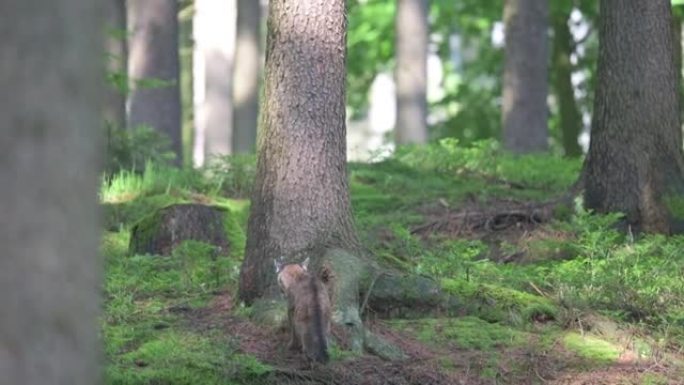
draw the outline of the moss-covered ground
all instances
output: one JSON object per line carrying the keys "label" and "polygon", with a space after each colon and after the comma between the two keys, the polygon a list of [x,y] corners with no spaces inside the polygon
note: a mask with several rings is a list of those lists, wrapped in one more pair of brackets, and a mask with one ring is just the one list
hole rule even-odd
{"label": "moss-covered ground", "polygon": [[[107,384],[425,384],[682,384],[684,379],[684,237],[634,236],[617,232],[612,225],[618,217],[590,215],[577,205],[555,209],[549,218],[531,215],[538,206],[567,192],[579,173],[580,163],[547,156],[513,157],[499,152],[494,143],[484,142],[465,149],[449,141],[426,147],[401,150],[391,158],[374,164],[350,164],[351,192],[355,218],[361,239],[383,265],[397,270],[434,277],[459,305],[447,315],[435,313],[412,319],[381,319],[367,308],[366,322],[373,331],[401,348],[409,358],[400,362],[386,362],[369,355],[354,355],[344,349],[344,336],[334,330],[337,342],[332,351],[333,362],[323,368],[310,368],[299,356],[286,350],[287,337],[283,330],[271,330],[250,321],[249,310],[235,300],[239,269],[244,249],[249,202],[230,193],[247,189],[253,165],[243,162],[208,173],[148,167],[144,174],[120,173],[103,185],[101,193],[105,223],[102,250],[105,260],[104,307],[101,330],[105,347]],[[231,255],[216,259],[207,244],[186,241],[169,257],[128,254],[129,231],[134,224],[161,207],[178,202],[196,202],[220,205],[232,213],[225,227],[232,245]]]}

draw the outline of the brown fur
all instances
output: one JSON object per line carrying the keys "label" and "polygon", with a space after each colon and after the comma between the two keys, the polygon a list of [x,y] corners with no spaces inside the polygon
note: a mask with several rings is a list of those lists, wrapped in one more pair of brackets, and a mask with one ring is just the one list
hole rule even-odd
{"label": "brown fur", "polygon": [[314,361],[325,363],[329,358],[327,350],[327,339],[330,333],[331,305],[326,287],[319,278],[307,271],[308,258],[301,264],[291,264],[280,266],[276,261],[276,268],[278,276],[278,284],[287,298],[288,304],[288,318],[291,335],[290,348],[303,351],[308,358]]}

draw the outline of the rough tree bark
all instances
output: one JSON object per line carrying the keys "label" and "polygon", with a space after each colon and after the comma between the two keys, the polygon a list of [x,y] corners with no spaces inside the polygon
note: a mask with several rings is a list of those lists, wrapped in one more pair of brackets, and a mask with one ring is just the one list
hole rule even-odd
{"label": "rough tree bark", "polygon": [[397,145],[426,143],[428,138],[427,123],[427,61],[429,29],[428,24],[428,0],[398,0],[395,24],[396,36],[396,65],[395,74],[397,102],[396,106],[397,112],[396,116],[395,141]]}
{"label": "rough tree bark", "polygon": [[[109,76],[118,81],[122,81],[126,78],[127,66],[127,48],[125,32],[126,30],[126,0],[108,0],[106,3],[106,24],[107,28],[106,45],[107,60]],[[104,119],[113,127],[119,129],[125,128],[126,122],[126,92],[115,85],[108,85],[106,102],[104,108]]]}
{"label": "rough tree bark", "polygon": [[261,52],[261,6],[258,0],[237,0],[237,37],[236,42],[233,96],[234,100],[233,141],[233,153],[253,153],[255,149],[257,128],[258,114],[259,79],[262,67]]}
{"label": "rough tree bark", "polygon": [[504,6],[505,40],[505,59],[502,110],[503,142],[506,149],[518,153],[525,153],[548,150],[548,111],[546,98],[548,93],[548,0],[506,0]]}
{"label": "rough tree bark", "polygon": [[684,85],[682,82],[682,64],[683,60],[682,33],[682,24],[683,20],[682,15],[682,9],[673,9],[672,27],[673,39],[673,49],[675,61],[675,70],[677,74],[677,82],[679,94],[680,112],[680,119],[682,119],[682,114],[684,114],[684,110],[682,104],[684,100],[681,99],[684,97]]}
{"label": "rough tree bark", "polygon": [[330,247],[354,249],[359,245],[351,219],[345,155],[345,5],[343,0],[309,1],[285,0],[272,0],[269,5],[265,91],[258,156],[257,174],[253,191],[245,260],[241,272],[240,297],[249,303],[264,295],[278,293],[271,259],[283,255],[292,259],[308,253],[319,253]]}
{"label": "rough tree bark", "polygon": [[195,0],[195,14],[193,23],[195,43],[193,59],[194,75],[193,79],[195,112],[195,165],[201,165],[212,156],[228,155],[232,153],[233,123],[233,63],[235,46],[236,0]]}
{"label": "rough tree bark", "polygon": [[669,0],[655,0],[646,2],[638,0],[602,0],[600,4],[598,78],[595,101],[591,142],[585,166],[585,206],[600,212],[623,212],[627,224],[637,231],[668,233],[676,228],[684,216],[682,210],[682,194],[684,190],[684,158],[682,154],[682,139],[679,110],[678,76],[673,52],[671,7]]}
{"label": "rough tree bark", "polygon": [[568,25],[570,10],[559,10],[552,15],[553,37],[552,59],[553,69],[553,85],[559,109],[561,137],[565,156],[570,157],[577,157],[582,155],[582,149],[577,141],[582,128],[582,118],[575,97],[572,82],[573,66],[570,59],[574,49],[574,40]]}
{"label": "rough tree bark", "polygon": [[[179,84],[178,13],[178,2],[174,0],[127,0],[127,7],[129,34],[128,45],[129,49],[128,64],[129,76],[133,83],[128,103],[128,126],[148,125],[168,136],[171,142],[171,148],[176,155],[176,164],[182,164],[181,115]],[[164,84],[145,85],[145,80],[160,81]]]}
{"label": "rough tree bark", "polygon": [[98,255],[97,193],[100,146],[101,104],[104,98],[102,56],[104,44],[102,3],[89,0],[24,0],[3,3],[0,24],[3,42],[0,48],[0,96],[3,101],[0,105],[0,241],[2,248],[0,266],[0,384],[61,384],[90,385],[100,383],[98,324],[101,270]]}

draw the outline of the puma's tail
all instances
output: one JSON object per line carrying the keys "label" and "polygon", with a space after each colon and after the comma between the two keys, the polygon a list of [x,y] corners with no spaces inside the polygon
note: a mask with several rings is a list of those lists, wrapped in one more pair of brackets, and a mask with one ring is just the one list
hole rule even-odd
{"label": "puma's tail", "polygon": [[327,302],[321,301],[321,296],[328,294],[321,291],[317,279],[312,275],[309,282],[313,301],[311,322],[312,322],[311,328],[305,337],[307,344],[308,351],[311,356],[310,358],[315,361],[321,363],[327,363],[329,360],[326,331],[328,321],[325,314],[329,314],[329,309],[323,309],[323,306],[330,306]]}

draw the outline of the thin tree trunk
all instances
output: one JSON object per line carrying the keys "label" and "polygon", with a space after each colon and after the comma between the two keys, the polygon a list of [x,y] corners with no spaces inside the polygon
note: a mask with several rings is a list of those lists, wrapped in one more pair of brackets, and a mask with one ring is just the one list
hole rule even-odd
{"label": "thin tree trunk", "polygon": [[107,68],[108,74],[115,84],[108,85],[106,102],[104,108],[104,118],[113,128],[125,128],[126,124],[126,96],[125,83],[127,70],[126,17],[126,0],[106,0],[106,16],[107,34],[106,38]]}
{"label": "thin tree trunk", "polygon": [[397,104],[396,103],[397,113],[395,132],[395,141],[397,145],[426,143],[428,138],[427,123],[427,60],[429,27],[428,26],[428,0],[397,0],[396,28],[396,68],[395,73]]}
{"label": "thin tree trunk", "polygon": [[258,0],[238,0],[237,7],[237,31],[233,95],[234,99],[234,122],[233,149],[234,153],[251,153],[255,151],[258,113],[259,79],[262,67],[261,40],[261,6]]}
{"label": "thin tree trunk", "polygon": [[171,148],[177,156],[176,163],[182,165],[181,114],[179,83],[178,11],[178,2],[174,0],[127,0],[129,28],[129,58],[128,63],[129,75],[134,83],[129,99],[129,127],[148,125],[167,135],[171,142]]}
{"label": "thin tree trunk", "polygon": [[195,0],[196,11],[194,20],[195,52],[193,64],[195,68],[194,74],[196,139],[195,149],[203,152],[195,156],[196,164],[201,164],[213,156],[227,155],[232,153],[233,119],[233,101],[232,97],[233,87],[233,63],[235,44],[236,0]]}
{"label": "thin tree trunk", "polygon": [[194,128],[195,124],[194,119],[193,88],[193,61],[194,47],[193,28],[194,2],[189,1],[181,4],[181,8],[179,11],[179,54],[180,76],[181,114],[182,139],[183,155],[183,167],[192,167],[193,163],[194,135],[195,135]]}
{"label": "thin tree trunk", "polygon": [[578,138],[582,128],[582,118],[575,97],[572,82],[573,66],[570,59],[573,52],[574,41],[568,25],[570,15],[569,12],[559,12],[553,16],[552,21],[554,35],[553,40],[552,60],[554,69],[553,86],[558,104],[560,119],[560,129],[565,156],[576,157],[582,155],[582,149],[578,143]]}
{"label": "thin tree trunk", "polygon": [[646,2],[638,0],[602,0],[600,4],[598,80],[592,126],[592,136],[586,165],[585,206],[600,212],[623,212],[626,216],[626,223],[638,231],[669,233],[673,228],[673,219],[680,221],[684,216],[680,209],[684,190],[684,158],[682,154],[682,139],[679,110],[679,94],[673,42],[671,6],[669,0],[654,0]]}
{"label": "thin tree trunk", "polygon": [[518,153],[526,153],[538,151],[546,151],[548,147],[548,110],[547,106],[548,82],[548,0],[505,0],[504,11],[505,35],[505,59],[502,109],[503,129],[503,142],[506,149]]}
{"label": "thin tree trunk", "polygon": [[673,47],[675,63],[675,68],[677,75],[677,82],[680,101],[680,120],[684,112],[682,108],[682,105],[684,93],[684,85],[682,82],[682,64],[683,60],[682,33],[682,21],[681,11],[676,12],[673,10],[672,26],[673,38]]}
{"label": "thin tree trunk", "polygon": [[30,385],[55,384],[91,385],[101,383],[98,323],[101,276],[98,254],[97,191],[101,148],[100,144],[101,106],[104,98],[102,56],[104,52],[103,3],[89,0],[23,0],[4,3],[0,15],[0,29],[3,41],[0,47],[0,97],[0,164],[0,244],[2,248],[0,269],[0,383]]}
{"label": "thin tree trunk", "polygon": [[250,303],[259,297],[278,294],[272,260],[282,255],[291,260],[302,260],[304,255],[309,255],[316,266],[325,249],[337,247],[349,249],[358,245],[351,215],[346,166],[345,88],[346,27],[344,0],[307,1],[287,0],[271,0],[269,6],[264,105],[262,109],[258,154],[257,174],[253,191],[245,259],[242,266],[240,281],[240,298]]}

